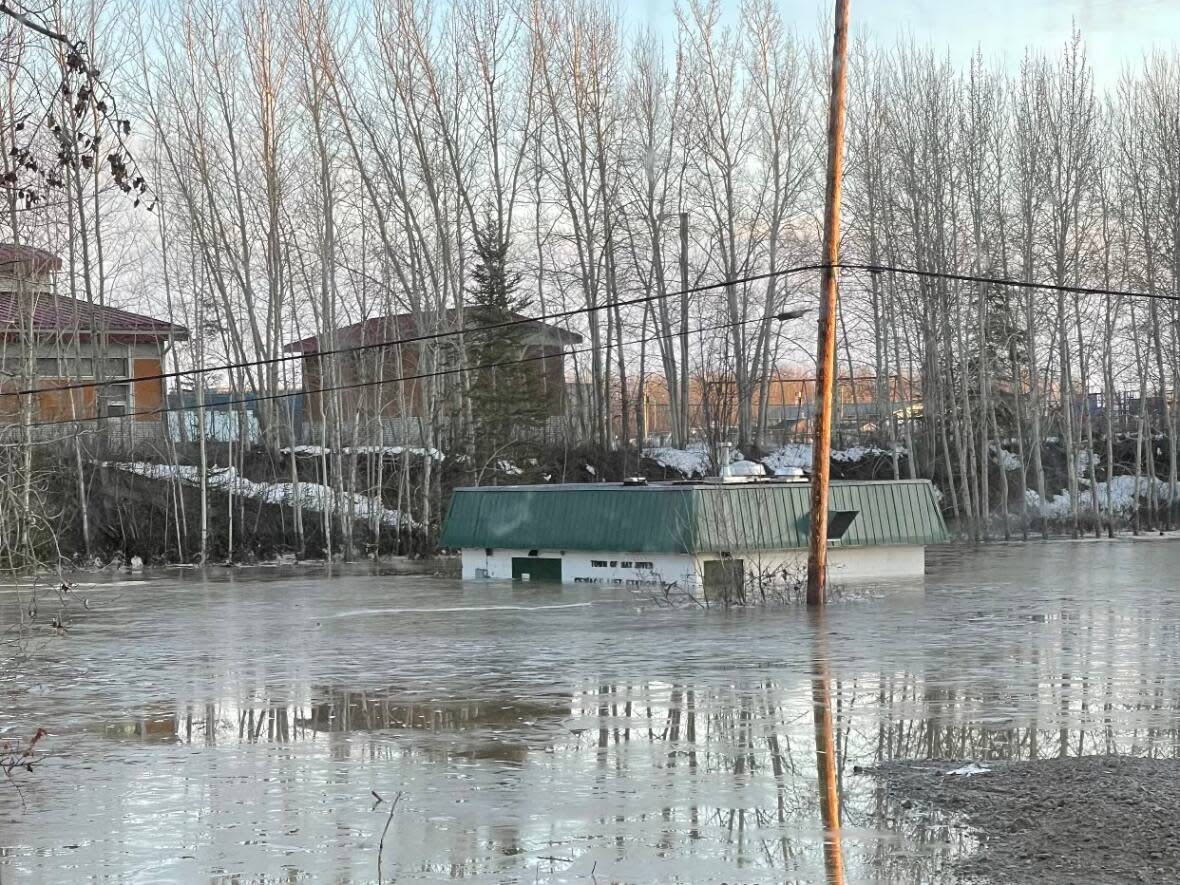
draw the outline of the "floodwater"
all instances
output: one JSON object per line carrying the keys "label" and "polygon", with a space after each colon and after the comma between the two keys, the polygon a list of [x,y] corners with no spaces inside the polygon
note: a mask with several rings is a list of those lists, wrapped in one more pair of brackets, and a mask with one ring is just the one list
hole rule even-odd
{"label": "floodwater", "polygon": [[[488,585],[432,577],[291,575],[258,569],[217,576],[190,572],[77,589],[92,608],[77,611],[67,636],[44,643],[34,666],[0,672],[0,726],[6,738],[48,728],[45,763],[18,778],[22,795],[0,780],[0,882],[144,882],[213,883],[376,882],[383,830],[382,877],[386,882],[814,882],[937,883],[953,881],[949,865],[977,842],[957,821],[917,816],[856,768],[887,759],[1016,759],[1111,752],[1175,757],[1180,689],[1180,540],[1126,541],[946,549],[933,555],[926,581],[878,588],[834,601],[821,622],[796,606],[730,611],[666,607],[624,588]],[[17,601],[11,592],[0,597],[0,616],[9,624]]]}

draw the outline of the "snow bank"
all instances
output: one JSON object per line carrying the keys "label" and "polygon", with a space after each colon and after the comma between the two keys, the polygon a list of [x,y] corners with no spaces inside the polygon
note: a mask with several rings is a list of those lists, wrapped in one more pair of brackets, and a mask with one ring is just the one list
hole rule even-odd
{"label": "snow bank", "polygon": [[[1122,475],[1113,477],[1109,482],[1097,482],[1098,512],[1126,516],[1132,515],[1138,504],[1145,504],[1150,497],[1152,480],[1147,477],[1140,477],[1137,484],[1138,492],[1136,497],[1136,480],[1135,476]],[[1064,519],[1072,514],[1071,497],[1068,491],[1063,491],[1042,503],[1036,490],[1026,490],[1026,496],[1030,509],[1046,518]],[[1154,480],[1156,500],[1167,504],[1171,499],[1171,490],[1167,482],[1158,478]],[[1079,491],[1078,512],[1093,512],[1093,494],[1089,488]],[[1108,488],[1111,500],[1109,510],[1107,504]]]}
{"label": "snow bank", "polygon": [[803,444],[796,443],[786,445],[763,458],[763,463],[773,472],[778,472],[786,468],[793,468],[810,469],[813,463],[812,454],[812,447],[811,443]]}
{"label": "snow bank", "polygon": [[687,450],[667,447],[643,449],[643,455],[666,468],[676,470],[688,477],[709,475],[711,469],[711,461],[708,451],[703,447],[692,447]]}
{"label": "snow bank", "polygon": [[1096,469],[1100,463],[1100,457],[1095,453],[1091,451],[1080,451],[1076,453],[1076,474],[1079,479],[1089,479],[1090,475],[1090,466],[1092,463]]}
{"label": "snow bank", "polygon": [[[763,463],[775,471],[790,467],[810,469],[813,462],[812,443],[793,443],[784,446],[770,453],[762,459]],[[872,457],[882,457],[891,458],[893,453],[887,449],[876,447],[853,446],[842,450],[836,449],[831,452],[831,460],[839,462],[856,462]],[[895,451],[900,455],[906,455],[907,451],[904,447],[898,446]]]}
{"label": "snow bank", "polygon": [[[421,457],[427,457],[440,462],[445,458],[445,454],[435,448],[394,446],[359,446],[355,447],[346,447],[341,450],[343,454],[374,455],[397,457],[405,454]],[[320,456],[331,453],[331,448],[317,445],[299,445],[294,447],[288,447],[280,449],[281,454],[288,455],[292,453],[298,456]]]}
{"label": "snow bank", "polygon": [[[268,504],[294,506],[298,501],[305,510],[336,513],[354,513],[357,520],[367,520],[377,514],[384,526],[415,528],[419,525],[402,512],[385,508],[379,499],[354,492],[343,492],[338,495],[336,490],[321,484],[304,482],[299,484],[297,499],[294,484],[287,482],[256,482],[240,476],[235,468],[214,468],[208,471],[208,488],[212,490],[258,500]],[[189,485],[200,485],[199,467],[187,465],[156,464],[145,462],[104,462],[100,465],[156,480],[178,480]]]}
{"label": "snow bank", "polygon": [[298,445],[293,447],[285,447],[280,449],[280,453],[284,455],[292,454],[306,456],[319,456],[331,453],[329,448],[317,445]]}
{"label": "snow bank", "polygon": [[1019,458],[1017,455],[1001,446],[991,445],[992,457],[1001,468],[1006,472],[1012,472],[1019,471],[1021,466]]}
{"label": "snow bank", "polygon": [[[686,450],[673,448],[650,448],[643,451],[644,456],[655,461],[662,466],[680,471],[687,476],[706,476],[712,471],[711,459],[706,448],[702,446],[694,446]],[[788,468],[810,468],[812,464],[812,445],[808,443],[796,443],[785,445],[765,456],[761,461],[772,472],[779,472]],[[840,462],[855,462],[870,457],[892,457],[892,451],[876,447],[853,446],[847,449],[832,451],[832,460]],[[906,448],[898,446],[896,450],[900,456],[907,454]],[[735,459],[741,459],[741,453],[734,452]]]}

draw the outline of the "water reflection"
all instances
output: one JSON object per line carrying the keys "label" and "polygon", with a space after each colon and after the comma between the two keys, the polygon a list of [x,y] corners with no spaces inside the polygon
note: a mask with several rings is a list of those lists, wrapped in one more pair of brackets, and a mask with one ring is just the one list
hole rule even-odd
{"label": "water reflection", "polygon": [[398,689],[365,691],[325,686],[313,688],[306,704],[220,700],[199,704],[178,704],[174,710],[155,705],[136,717],[125,717],[101,724],[101,733],[109,739],[147,743],[176,742],[212,747],[239,744],[310,742],[325,740],[347,753],[348,746],[332,739],[351,734],[418,731],[406,751],[441,758],[481,759],[521,764],[531,750],[552,749],[552,737],[567,735],[563,724],[572,710],[570,696],[539,697],[535,700],[487,697],[481,700],[408,698]]}
{"label": "water reflection", "polygon": [[[1,684],[0,728],[29,729],[49,720],[56,759],[26,785],[27,810],[0,794],[0,873],[5,881],[82,882],[97,874],[119,882],[152,868],[158,881],[375,881],[375,850],[386,816],[370,795],[404,792],[384,858],[401,881],[462,878],[488,882],[594,878],[606,881],[951,882],[950,866],[976,839],[953,821],[920,816],[855,767],[908,758],[1014,759],[1107,752],[1176,756],[1180,743],[1180,603],[1148,576],[1166,573],[1174,548],[1156,544],[1092,555],[1083,546],[1040,547],[948,567],[919,591],[836,605],[819,625],[798,609],[709,613],[655,610],[625,591],[528,591],[415,579],[152,585],[80,626],[38,670]],[[129,646],[127,635],[155,637]]]}
{"label": "water reflection", "polygon": [[839,765],[836,755],[835,735],[831,702],[831,681],[826,639],[827,624],[824,611],[811,611],[814,637],[812,695],[819,802],[824,833],[823,846],[826,877],[829,885],[844,885],[845,879],[841,841],[840,798],[837,781]]}

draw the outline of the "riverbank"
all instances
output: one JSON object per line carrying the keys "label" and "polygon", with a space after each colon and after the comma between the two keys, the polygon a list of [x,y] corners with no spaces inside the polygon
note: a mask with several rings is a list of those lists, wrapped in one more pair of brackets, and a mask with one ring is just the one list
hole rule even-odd
{"label": "riverbank", "polygon": [[888,763],[862,773],[874,777],[910,819],[923,823],[944,817],[971,827],[980,839],[980,849],[955,863],[954,870],[967,881],[1003,885],[1107,885],[1114,882],[1175,882],[1180,860],[1180,760],[1173,758],[1140,758],[1104,755],[1007,762],[975,762],[967,760],[931,760]]}

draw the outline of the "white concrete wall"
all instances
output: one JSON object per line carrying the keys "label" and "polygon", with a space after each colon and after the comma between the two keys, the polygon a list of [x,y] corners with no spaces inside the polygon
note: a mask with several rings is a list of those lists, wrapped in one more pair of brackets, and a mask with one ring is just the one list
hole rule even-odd
{"label": "white concrete wall", "polygon": [[[835,583],[846,581],[856,582],[922,576],[925,570],[925,547],[920,545],[906,546],[844,547],[833,546],[828,549],[829,580]],[[779,552],[735,554],[735,558],[744,558],[746,573],[785,571],[792,573],[804,573],[807,565],[807,550],[792,550]],[[710,556],[700,556],[702,561],[715,558]]]}
{"label": "white concrete wall", "polygon": [[925,571],[925,547],[921,545],[910,546],[834,547],[829,550],[829,580],[837,583],[842,580],[857,581],[913,577],[921,577]]}
{"label": "white concrete wall", "polygon": [[[538,558],[556,558],[562,560],[563,583],[596,583],[630,585],[657,585],[674,582],[682,587],[699,581],[699,576],[693,573],[694,563],[693,557],[685,555],[631,553],[604,553],[576,551],[537,550]],[[490,556],[481,548],[463,548],[462,553],[462,573],[465,580],[484,578],[495,580],[512,580],[512,558],[517,557],[528,557],[530,550],[495,548]]]}
{"label": "white concrete wall", "polygon": [[[538,558],[561,558],[563,583],[598,583],[635,586],[673,584],[686,591],[695,592],[701,588],[704,562],[719,558],[711,555],[620,553],[590,553],[582,551],[537,550]],[[838,547],[829,548],[829,580],[834,583],[866,581],[921,576],[925,572],[925,547],[916,546]],[[530,551],[525,549],[494,549],[490,556],[482,548],[465,548],[462,552],[462,573],[465,580],[484,578],[494,580],[511,580],[513,557],[528,557]],[[737,556],[743,560],[746,574],[786,571],[791,574],[804,574],[806,567],[807,551],[794,550]],[[650,563],[650,567],[635,564]]]}

